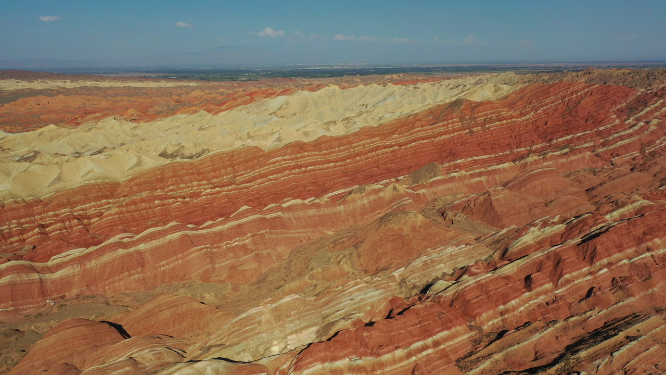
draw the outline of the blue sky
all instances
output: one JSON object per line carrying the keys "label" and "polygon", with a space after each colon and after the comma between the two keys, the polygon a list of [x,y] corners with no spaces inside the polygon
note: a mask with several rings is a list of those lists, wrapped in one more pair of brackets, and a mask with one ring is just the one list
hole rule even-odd
{"label": "blue sky", "polygon": [[534,62],[579,61],[625,61],[666,60],[666,1],[612,1],[554,1],[362,1],[181,1],[115,0],[55,1],[0,0],[0,59],[46,59],[79,60],[120,58],[200,52],[220,47],[249,46],[270,50],[281,62],[304,63],[374,62],[383,63]]}

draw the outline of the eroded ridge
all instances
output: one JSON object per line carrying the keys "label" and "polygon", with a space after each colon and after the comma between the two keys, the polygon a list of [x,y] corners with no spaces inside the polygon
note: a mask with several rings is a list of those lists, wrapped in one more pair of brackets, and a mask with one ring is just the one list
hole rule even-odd
{"label": "eroded ridge", "polygon": [[[212,151],[189,159],[179,154],[117,179],[95,177],[83,184],[56,183],[46,196],[43,190],[5,200],[1,214],[0,307],[6,344],[1,365],[15,375],[45,371],[90,374],[114,373],[383,374],[617,373],[666,372],[665,278],[666,250],[665,140],[666,87],[650,81],[649,88],[595,83],[588,78],[521,78],[495,75],[397,86],[362,85],[301,90],[215,114],[199,114],[132,125],[139,129],[172,121],[186,145],[194,124],[232,116],[241,130],[267,120],[285,138],[288,131],[303,132],[303,123],[344,126],[345,130],[250,147],[209,145]],[[43,144],[73,143],[84,128],[45,130],[55,132]],[[36,146],[35,133],[23,133],[27,151]],[[103,132],[115,125],[108,119],[91,126]],[[120,160],[119,146],[99,154]],[[133,132],[126,136],[138,147],[143,144]],[[37,157],[20,163],[43,164]],[[359,111],[349,104],[369,104]]]}
{"label": "eroded ridge", "polygon": [[197,159],[207,154],[249,146],[270,150],[298,141],[309,142],[324,136],[336,136],[355,132],[364,127],[374,127],[410,113],[415,113],[437,105],[463,98],[478,100],[496,99],[512,91],[514,86],[488,83],[494,76],[405,84],[363,85],[347,88],[331,85],[315,90],[272,90],[264,96],[250,91],[248,103],[213,114],[199,108],[189,108],[190,114],[181,113],[155,121],[134,122],[118,117],[110,117],[95,123],[71,129],[50,125],[33,132],[3,134],[0,143],[4,156],[0,162],[0,195],[7,197],[41,197],[63,189],[72,188],[91,181],[121,181],[139,172],[176,161]]}

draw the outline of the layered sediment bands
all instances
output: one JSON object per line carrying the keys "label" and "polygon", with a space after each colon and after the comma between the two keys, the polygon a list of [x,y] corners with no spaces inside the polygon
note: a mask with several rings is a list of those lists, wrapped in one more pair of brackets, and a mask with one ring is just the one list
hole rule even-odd
{"label": "layered sediment bands", "polygon": [[154,371],[181,360],[183,351],[189,344],[186,340],[176,339],[169,337],[144,337],[130,338],[126,331],[117,324],[105,322],[93,322],[83,319],[72,319],[64,322],[56,326],[38,342],[20,364],[11,370],[9,374],[21,374],[47,372],[61,374],[107,374],[116,371],[147,372]]}
{"label": "layered sediment bands", "polygon": [[[260,147],[211,148],[210,153],[182,161],[186,152],[198,150],[188,129],[213,115],[203,114],[160,120],[178,130],[183,149],[127,175],[116,162],[133,162],[115,146],[99,153],[120,173],[113,182],[96,165],[89,168],[95,176],[79,186],[57,182],[49,189],[10,188],[14,197],[4,200],[1,214],[0,314],[5,337],[31,337],[34,346],[14,338],[6,351],[19,362],[11,373],[66,373],[251,374],[376,373],[389,374],[600,373],[665,372],[666,322],[666,219],[665,88],[590,84],[588,78],[547,81],[548,76],[513,84],[511,75],[493,76],[402,86],[354,85],[289,93],[222,113],[247,128],[270,117],[283,140]],[[12,155],[25,154],[25,160],[7,163],[11,182],[45,157],[44,147],[71,146],[62,170],[78,165],[74,155],[82,127],[16,135]],[[303,133],[315,131],[308,124],[332,128],[287,144],[287,128]],[[93,314],[87,299],[103,301],[107,312]],[[102,133],[116,126],[108,119],[91,126]],[[347,108],[350,103],[372,103],[360,110]],[[133,132],[125,140],[142,144]]]}
{"label": "layered sediment bands", "polygon": [[[314,344],[299,355],[294,371],[298,373],[360,373],[364,372],[407,373],[415,368],[426,373],[489,373],[545,371],[558,372],[574,369],[581,371],[605,373],[616,371],[640,370],[649,364],[663,366],[663,356],[650,364],[634,360],[645,351],[644,340],[662,344],[666,338],[663,311],[666,300],[664,296],[664,250],[645,251],[663,240],[666,230],[661,222],[666,212],[663,208],[619,223],[595,240],[574,239],[521,258],[503,267],[465,279],[420,303],[402,314],[366,327],[341,333],[329,342]],[[564,225],[563,232],[576,225],[577,219]],[[652,350],[663,355],[663,348],[656,344]],[[358,358],[350,363],[349,357]],[[651,228],[645,235],[644,228]]]}
{"label": "layered sediment bands", "polygon": [[103,180],[120,181],[139,172],[179,160],[195,160],[209,153],[249,146],[270,150],[298,141],[309,142],[326,135],[333,136],[352,133],[364,127],[374,127],[408,113],[414,113],[458,98],[469,98],[477,100],[493,99],[508,94],[514,87],[488,83],[489,77],[481,77],[422,83],[408,86],[398,85],[373,85],[344,88],[329,86],[313,92],[307,90],[276,92],[263,96],[245,92],[251,99],[249,104],[215,114],[200,110],[188,115],[174,116],[154,122],[133,123],[124,119],[108,118],[97,123],[72,129],[49,126],[30,133],[6,134],[0,141],[0,145],[5,151],[0,168],[0,193],[6,197],[40,197],[59,190],[78,186],[86,182]]}
{"label": "layered sediment bands", "polygon": [[537,75],[531,74],[519,76],[514,76],[513,82],[519,82],[532,83],[537,82],[550,84],[560,82],[581,82],[593,84],[614,85],[620,85],[633,88],[642,89],[657,89],[661,87],[666,79],[666,69],[661,68],[649,69],[595,69],[589,68],[584,71]]}
{"label": "layered sediment bands", "polygon": [[38,129],[53,124],[68,128],[75,128],[83,124],[95,123],[107,117],[112,116],[134,123],[142,123],[179,114],[193,114],[200,111],[215,114],[264,99],[287,95],[303,90],[316,91],[331,84],[344,88],[372,84],[388,84],[405,85],[442,80],[429,77],[396,74],[384,76],[346,77],[333,80],[329,79],[296,80],[286,79],[275,79],[256,82],[216,82],[163,80],[132,78],[105,78],[100,76],[66,75],[17,71],[0,71],[0,130],[12,133]]}
{"label": "layered sediment bands", "polygon": [[[85,185],[70,193],[62,192],[43,200],[10,200],[4,204],[5,229],[3,234],[7,244],[17,249],[32,246],[25,259],[49,260],[39,255],[41,242],[51,245],[49,231],[67,238],[69,233],[87,235],[89,241],[106,239],[118,232],[140,233],[149,228],[175,221],[185,224],[201,225],[209,221],[227,217],[244,206],[260,208],[279,203],[285,198],[298,199],[318,198],[337,191],[405,175],[432,161],[439,162],[450,175],[442,181],[459,181],[476,175],[488,178],[512,178],[520,169],[503,168],[487,171],[489,166],[523,161],[528,166],[531,155],[550,152],[547,158],[564,172],[601,165],[614,154],[637,152],[648,145],[658,147],[664,132],[661,127],[643,122],[632,125],[618,120],[615,112],[625,108],[618,97],[622,95],[631,105],[632,90],[603,87],[581,87],[578,102],[571,102],[572,85],[562,84],[555,88],[542,86],[527,88],[504,99],[510,104],[520,104],[520,111],[507,109],[498,103],[461,101],[436,107],[412,117],[406,117],[376,128],[366,128],[346,136],[320,139],[311,143],[296,143],[267,153],[252,147],[213,155],[192,163],[174,163],[151,170],[118,184]],[[535,97],[541,90],[552,96],[532,107],[521,102]],[[572,112],[585,116],[587,121],[570,122]],[[494,185],[492,180],[475,188],[484,189]],[[608,113],[595,111],[608,106]],[[460,124],[462,120],[470,123],[469,128]],[[47,254],[49,258],[58,254],[51,251]],[[545,122],[551,122],[552,127],[544,127]],[[551,97],[558,94],[560,103]],[[88,203],[84,197],[93,194]],[[662,109],[656,106],[652,114]],[[70,222],[69,228],[62,216]]]}

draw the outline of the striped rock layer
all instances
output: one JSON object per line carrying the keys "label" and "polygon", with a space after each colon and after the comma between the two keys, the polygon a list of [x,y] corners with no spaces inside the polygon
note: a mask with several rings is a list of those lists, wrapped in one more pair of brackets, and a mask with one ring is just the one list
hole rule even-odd
{"label": "striped rock layer", "polygon": [[[1,113],[28,113],[45,87],[73,97],[86,89],[98,103],[119,99],[95,90],[155,90],[154,98],[187,89],[193,103],[210,103],[187,111],[166,110],[159,115],[121,119],[111,103],[97,119],[2,135],[0,237],[0,368],[12,374],[48,373],[53,374],[337,374],[666,373],[666,89],[661,72],[610,71],[538,76],[490,75],[437,80],[400,76],[360,80],[278,81],[234,88],[227,84],[206,84],[205,90],[193,91],[193,82],[115,81],[12,78],[3,80],[3,99],[18,89],[23,96],[0,106]],[[149,97],[125,95],[122,110],[146,115]],[[206,95],[220,91],[227,96],[214,103]]]}

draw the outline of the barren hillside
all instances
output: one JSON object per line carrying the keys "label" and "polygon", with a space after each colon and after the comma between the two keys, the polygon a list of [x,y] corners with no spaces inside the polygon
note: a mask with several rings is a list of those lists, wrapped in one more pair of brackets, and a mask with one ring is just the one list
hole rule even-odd
{"label": "barren hillside", "polygon": [[663,373],[666,369],[666,76],[662,70],[588,70],[583,72],[534,75],[490,74],[448,79],[406,75],[213,83],[10,73],[0,73],[0,259],[0,372],[64,374],[410,374]]}

